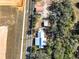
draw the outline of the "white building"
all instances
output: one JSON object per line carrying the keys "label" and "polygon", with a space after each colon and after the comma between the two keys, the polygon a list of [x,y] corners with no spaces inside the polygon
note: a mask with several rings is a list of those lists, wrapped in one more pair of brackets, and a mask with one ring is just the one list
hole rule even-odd
{"label": "white building", "polygon": [[49,20],[43,20],[44,26],[47,27],[49,26]]}
{"label": "white building", "polygon": [[44,48],[44,47],[46,44],[45,32],[44,32],[43,28],[40,28],[37,34],[39,36],[35,38],[35,45],[38,46],[40,47],[38,48]]}

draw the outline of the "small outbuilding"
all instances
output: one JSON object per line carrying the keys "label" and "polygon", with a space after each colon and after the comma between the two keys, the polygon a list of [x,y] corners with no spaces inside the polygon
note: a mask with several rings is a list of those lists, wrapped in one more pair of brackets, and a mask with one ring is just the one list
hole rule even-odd
{"label": "small outbuilding", "polygon": [[50,26],[49,25],[49,20],[43,20],[45,28],[46,27]]}

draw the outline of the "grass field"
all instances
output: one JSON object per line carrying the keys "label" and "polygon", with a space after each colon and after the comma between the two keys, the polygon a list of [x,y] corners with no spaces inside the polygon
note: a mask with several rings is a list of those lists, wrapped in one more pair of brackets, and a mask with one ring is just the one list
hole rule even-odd
{"label": "grass field", "polygon": [[0,6],[0,26],[7,25],[8,27],[8,34],[7,43],[6,47],[7,45],[6,51],[7,49],[6,55],[6,59],[21,59],[19,57],[20,53],[20,49],[21,39],[22,25],[22,13],[17,11],[17,8],[12,7],[8,6]]}

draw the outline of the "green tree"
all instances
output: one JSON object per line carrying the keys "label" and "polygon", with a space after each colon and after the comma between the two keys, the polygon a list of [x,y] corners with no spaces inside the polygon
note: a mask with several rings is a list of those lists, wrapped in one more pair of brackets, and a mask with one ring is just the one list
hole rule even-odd
{"label": "green tree", "polygon": [[75,21],[74,16],[73,9],[69,0],[64,0],[61,2],[54,2],[53,0],[53,4],[52,2],[51,6],[48,7],[48,9],[50,12],[49,19],[52,25],[51,28],[52,26],[52,31],[54,35],[55,33],[55,38],[53,38],[52,52],[52,56],[56,59],[75,59],[74,51],[75,52],[76,51],[78,44],[78,35],[72,34],[72,32],[71,31],[74,25],[74,19]]}

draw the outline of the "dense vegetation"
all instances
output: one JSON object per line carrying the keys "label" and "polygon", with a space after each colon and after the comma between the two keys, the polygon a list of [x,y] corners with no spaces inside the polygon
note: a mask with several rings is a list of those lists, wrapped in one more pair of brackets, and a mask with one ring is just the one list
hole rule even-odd
{"label": "dense vegetation", "polygon": [[48,7],[49,13],[50,13],[49,18],[49,20],[51,24],[51,25],[50,29],[47,31],[52,33],[48,40],[47,45],[44,49],[40,49],[34,46],[33,47],[32,59],[76,59],[75,54],[77,53],[75,53],[77,49],[79,41],[78,43],[79,36],[78,38],[78,34],[74,34],[72,30],[74,29],[74,23],[75,19],[73,9],[70,2],[68,1],[70,0],[64,0],[61,2],[55,2],[53,1],[51,5],[51,6]]}

